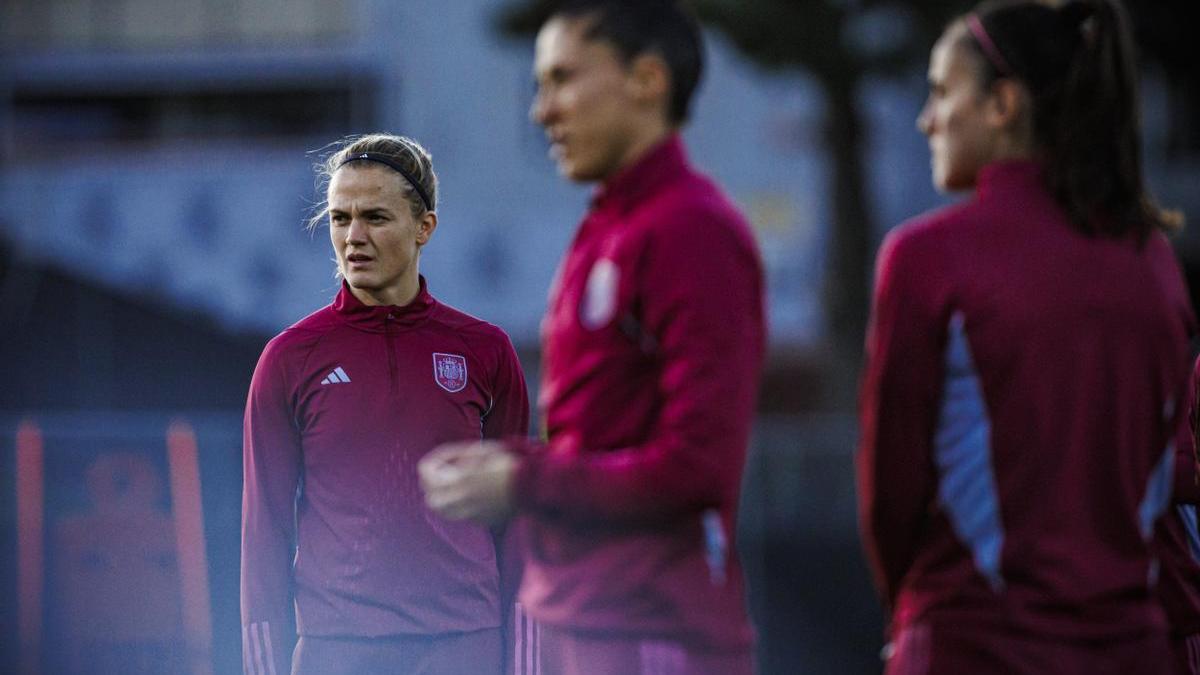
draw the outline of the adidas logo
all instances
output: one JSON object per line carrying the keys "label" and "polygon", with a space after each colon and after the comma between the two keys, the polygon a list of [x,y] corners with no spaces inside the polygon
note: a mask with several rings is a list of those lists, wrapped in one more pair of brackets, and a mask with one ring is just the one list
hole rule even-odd
{"label": "adidas logo", "polygon": [[330,372],[328,376],[321,381],[322,385],[338,383],[348,383],[352,381],[341,367],[339,366]]}

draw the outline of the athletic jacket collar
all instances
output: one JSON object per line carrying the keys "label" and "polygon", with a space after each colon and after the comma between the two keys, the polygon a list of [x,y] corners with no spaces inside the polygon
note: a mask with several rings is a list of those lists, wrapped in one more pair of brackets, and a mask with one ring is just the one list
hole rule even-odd
{"label": "athletic jacket collar", "polygon": [[1027,193],[1032,190],[1044,190],[1044,167],[1040,162],[1033,160],[1004,160],[991,163],[981,168],[977,177],[976,195],[981,199],[987,198],[995,194],[1007,194],[1015,191]]}
{"label": "athletic jacket collar", "polygon": [[623,211],[628,211],[647,196],[655,193],[660,186],[687,169],[688,161],[685,148],[679,133],[673,133],[628,167],[623,168],[598,187],[593,194],[592,210],[613,206]]}
{"label": "athletic jacket collar", "polygon": [[344,280],[341,288],[332,305],[336,314],[349,324],[359,329],[371,331],[385,331],[389,325],[394,329],[414,327],[425,321],[431,314],[438,304],[428,291],[424,276],[419,276],[419,290],[413,301],[403,306],[386,305],[374,306],[364,304],[351,292]]}

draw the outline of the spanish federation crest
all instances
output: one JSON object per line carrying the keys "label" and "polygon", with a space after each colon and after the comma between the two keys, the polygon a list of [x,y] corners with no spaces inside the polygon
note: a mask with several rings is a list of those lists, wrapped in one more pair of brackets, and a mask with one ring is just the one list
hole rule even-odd
{"label": "spanish federation crest", "polygon": [[442,353],[433,353],[434,378],[437,384],[446,391],[453,393],[463,390],[467,384],[467,368],[465,358],[461,355]]}
{"label": "spanish federation crest", "polygon": [[589,330],[596,330],[608,324],[616,314],[619,277],[619,269],[611,259],[601,259],[594,264],[588,275],[584,295],[579,306],[579,319],[583,326]]}

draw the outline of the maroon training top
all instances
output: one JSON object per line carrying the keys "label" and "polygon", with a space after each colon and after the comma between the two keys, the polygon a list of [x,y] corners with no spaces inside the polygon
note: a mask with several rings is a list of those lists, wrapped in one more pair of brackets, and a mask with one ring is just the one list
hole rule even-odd
{"label": "maroon training top", "polygon": [[533,617],[556,626],[580,630],[676,639],[707,647],[742,647],[753,639],[744,608],[742,573],[734,552],[732,531],[764,349],[763,285],[760,261],[749,226],[713,183],[689,168],[681,140],[675,135],[611,179],[598,192],[555,278],[543,327],[543,358],[540,400],[547,442],[533,447],[519,469],[516,484],[518,504],[531,515],[521,600]]}
{"label": "maroon training top", "polygon": [[245,414],[241,597],[245,668],[248,673],[288,673],[295,633],[292,628],[293,602],[300,635],[369,637],[399,634],[433,634],[493,628],[502,624],[497,559],[492,534],[480,525],[443,520],[426,508],[416,472],[417,460],[440,443],[482,438],[500,438],[527,433],[529,409],[521,368],[508,338],[499,328],[439,303],[428,293],[423,277],[417,297],[404,307],[364,305],[343,285],[333,304],[296,323],[267,344],[253,376]]}
{"label": "maroon training top", "polygon": [[862,530],[868,556],[897,630],[916,623],[1004,630],[1027,636],[1100,640],[1126,638],[1163,630],[1164,619],[1151,591],[1155,572],[1150,540],[1155,522],[1170,500],[1175,422],[1184,401],[1194,319],[1180,270],[1166,237],[1156,232],[1145,241],[1087,236],[1074,227],[1045,186],[1041,168],[1033,162],[997,162],[982,169],[974,198],[912,221],[891,233],[880,251],[862,400],[858,479]]}

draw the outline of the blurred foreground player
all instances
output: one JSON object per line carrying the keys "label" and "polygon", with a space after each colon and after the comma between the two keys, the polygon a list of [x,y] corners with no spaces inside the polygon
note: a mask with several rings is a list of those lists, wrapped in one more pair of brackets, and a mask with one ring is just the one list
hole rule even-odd
{"label": "blurred foreground player", "polygon": [[412,673],[448,675],[503,672],[501,617],[506,616],[493,532],[474,523],[448,522],[426,509],[418,483],[416,464],[432,447],[451,441],[525,435],[529,411],[522,371],[509,340],[500,329],[435,301],[418,271],[420,253],[437,228],[436,181],[428,153],[410,138],[373,134],[346,142],[326,160],[328,229],[343,285],[332,304],[295,324],[268,343],[253,376],[245,416],[241,596],[244,668],[250,674],[350,675]]}
{"label": "blurred foreground player", "polygon": [[545,444],[461,444],[439,449],[421,465],[428,503],[446,516],[488,522],[517,510],[528,527],[521,603],[541,625],[540,673],[593,675],[750,674],[752,634],[745,612],[742,573],[733,550],[733,524],[764,348],[762,275],[758,253],[747,223],[715,185],[690,166],[679,133],[701,70],[700,33],[693,19],[665,0],[566,2],[545,22],[537,38],[535,68],[538,92],[530,114],[545,129],[561,173],[572,181],[598,183],[590,208],[560,266],[544,321],[541,405],[546,435]]}
{"label": "blurred foreground player", "polygon": [[880,252],[863,390],[858,474],[861,526],[869,559],[891,616],[888,673],[1170,673],[1164,618],[1152,592],[1156,569],[1150,544],[1155,522],[1171,498],[1172,438],[1184,400],[1194,319],[1178,266],[1164,233],[1173,224],[1146,196],[1141,169],[1134,58],[1124,9],[1112,0],[1053,4],[1031,1],[986,3],[949,25],[933,49],[929,69],[930,95],[917,123],[930,142],[934,183],[943,190],[975,190],[969,201],[912,220],[889,235]]}

